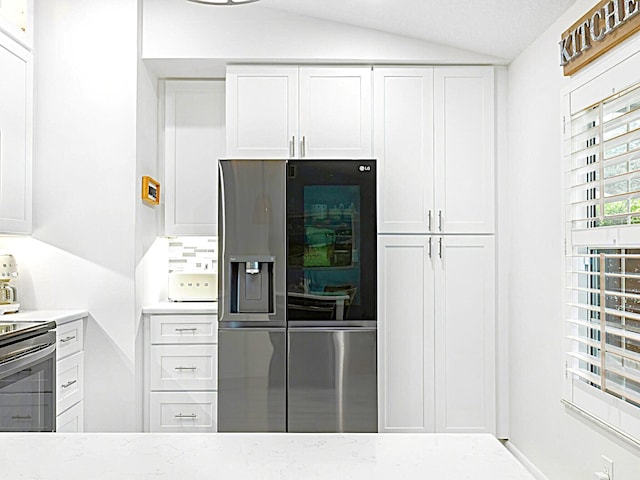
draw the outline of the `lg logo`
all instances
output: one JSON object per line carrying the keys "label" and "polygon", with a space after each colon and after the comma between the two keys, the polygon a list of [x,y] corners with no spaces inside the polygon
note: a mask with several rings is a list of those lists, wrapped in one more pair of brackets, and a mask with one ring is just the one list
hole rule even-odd
{"label": "lg logo", "polygon": [[359,167],[359,171],[362,172],[367,172],[371,171],[371,166],[369,165],[360,165]]}

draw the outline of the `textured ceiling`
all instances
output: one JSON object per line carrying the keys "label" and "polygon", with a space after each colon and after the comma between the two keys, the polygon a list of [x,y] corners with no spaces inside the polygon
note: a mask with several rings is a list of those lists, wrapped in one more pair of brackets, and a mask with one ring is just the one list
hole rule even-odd
{"label": "textured ceiling", "polygon": [[262,6],[317,18],[386,32],[511,60],[549,27],[576,0],[262,0]]}

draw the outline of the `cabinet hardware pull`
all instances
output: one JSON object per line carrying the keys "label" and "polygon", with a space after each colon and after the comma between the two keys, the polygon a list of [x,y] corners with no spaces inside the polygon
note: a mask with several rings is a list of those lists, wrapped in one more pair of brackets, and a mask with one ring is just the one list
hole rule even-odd
{"label": "cabinet hardware pull", "polygon": [[291,139],[290,144],[289,153],[291,158],[294,158],[295,156],[295,136],[292,136],[292,141]]}
{"label": "cabinet hardware pull", "polygon": [[439,258],[443,259],[442,258],[442,237],[440,237],[439,240]]}
{"label": "cabinet hardware pull", "polygon": [[192,366],[188,367],[179,366],[174,368],[174,369],[179,371],[186,370],[190,370],[194,371],[198,368],[196,366]]}
{"label": "cabinet hardware pull", "polygon": [[429,237],[428,244],[428,257],[431,258],[432,258],[432,239],[433,238]]}
{"label": "cabinet hardware pull", "polygon": [[185,415],[180,413],[176,415],[173,417],[180,419],[193,419],[197,418],[197,415],[195,414],[189,414]]}
{"label": "cabinet hardware pull", "polygon": [[432,229],[432,211],[430,210],[428,210],[428,231],[431,231]]}
{"label": "cabinet hardware pull", "polygon": [[18,415],[16,416],[11,416],[12,420],[30,420],[33,418],[29,415],[23,416]]}
{"label": "cabinet hardware pull", "polygon": [[178,332],[192,331],[193,332],[197,331],[197,327],[193,327],[189,328],[175,328],[175,331]]}
{"label": "cabinet hardware pull", "polygon": [[76,338],[75,334],[74,336],[68,336],[60,340],[61,343],[65,343],[72,340],[76,339]]}
{"label": "cabinet hardware pull", "polygon": [[306,155],[306,136],[302,136],[302,139],[300,149],[300,154],[301,158],[304,158]]}
{"label": "cabinet hardware pull", "polygon": [[443,211],[439,210],[438,215],[439,219],[439,223],[438,225],[439,231],[442,231],[442,212]]}
{"label": "cabinet hardware pull", "polygon": [[64,384],[60,386],[63,388],[67,388],[71,386],[76,383],[77,383],[77,380],[71,380]]}

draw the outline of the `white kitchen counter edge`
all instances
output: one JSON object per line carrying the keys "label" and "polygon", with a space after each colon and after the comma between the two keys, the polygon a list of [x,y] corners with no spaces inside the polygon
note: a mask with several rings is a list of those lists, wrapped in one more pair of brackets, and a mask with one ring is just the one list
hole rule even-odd
{"label": "white kitchen counter edge", "polygon": [[[2,434],[5,447],[0,454],[3,464],[3,475],[14,480],[24,479],[107,480],[170,479],[209,480],[213,478],[253,479],[312,480],[347,479],[356,480],[423,479],[427,478],[453,480],[534,480],[532,476],[495,437],[485,434],[173,434],[114,433],[98,434],[13,434]],[[32,460],[37,451],[37,461]]]}
{"label": "white kitchen counter edge", "polygon": [[19,312],[11,314],[7,314],[0,316],[0,322],[23,322],[46,321],[55,321],[57,325],[62,325],[83,318],[88,317],[89,313],[87,310],[33,310],[21,309]]}
{"label": "white kitchen counter edge", "polygon": [[165,314],[217,314],[218,304],[217,302],[160,302],[158,303],[142,307],[142,312],[144,315]]}

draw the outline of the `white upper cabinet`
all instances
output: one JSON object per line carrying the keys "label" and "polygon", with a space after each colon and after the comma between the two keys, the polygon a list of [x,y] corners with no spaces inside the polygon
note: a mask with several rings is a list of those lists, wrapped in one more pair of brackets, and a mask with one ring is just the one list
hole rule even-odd
{"label": "white upper cabinet", "polygon": [[295,138],[298,128],[298,67],[278,67],[228,66],[227,71],[227,111],[226,115],[227,141],[226,158],[287,158],[291,156],[296,143]]}
{"label": "white upper cabinet", "polygon": [[494,71],[493,67],[439,67],[434,70],[435,177],[436,233],[495,233],[495,156]]}
{"label": "white upper cabinet", "polygon": [[299,127],[300,145],[298,157],[311,158],[372,158],[372,145],[371,69],[367,67],[355,67],[351,68],[339,67],[300,67],[300,123]]}
{"label": "white upper cabinet", "polygon": [[377,160],[378,198],[378,232],[383,233],[429,233],[433,228],[434,201],[433,162],[433,68],[375,68],[374,76],[374,156]]}
{"label": "white upper cabinet", "polygon": [[371,95],[371,69],[367,67],[309,67],[265,66],[229,66],[227,70],[227,158],[370,158],[372,154]]}
{"label": "white upper cabinet", "polygon": [[166,84],[165,121],[165,235],[217,235],[218,171],[218,159],[225,156],[225,82],[220,80],[202,81],[178,81],[168,80]]}
{"label": "white upper cabinet", "polygon": [[493,67],[470,67],[400,68],[374,68],[374,156],[378,161],[378,232],[383,233],[479,233],[494,233],[495,199],[494,186],[494,94]]}
{"label": "white upper cabinet", "polygon": [[33,70],[31,53],[11,39],[0,32],[0,183],[0,233],[25,234],[31,233],[32,227],[32,87]]}

